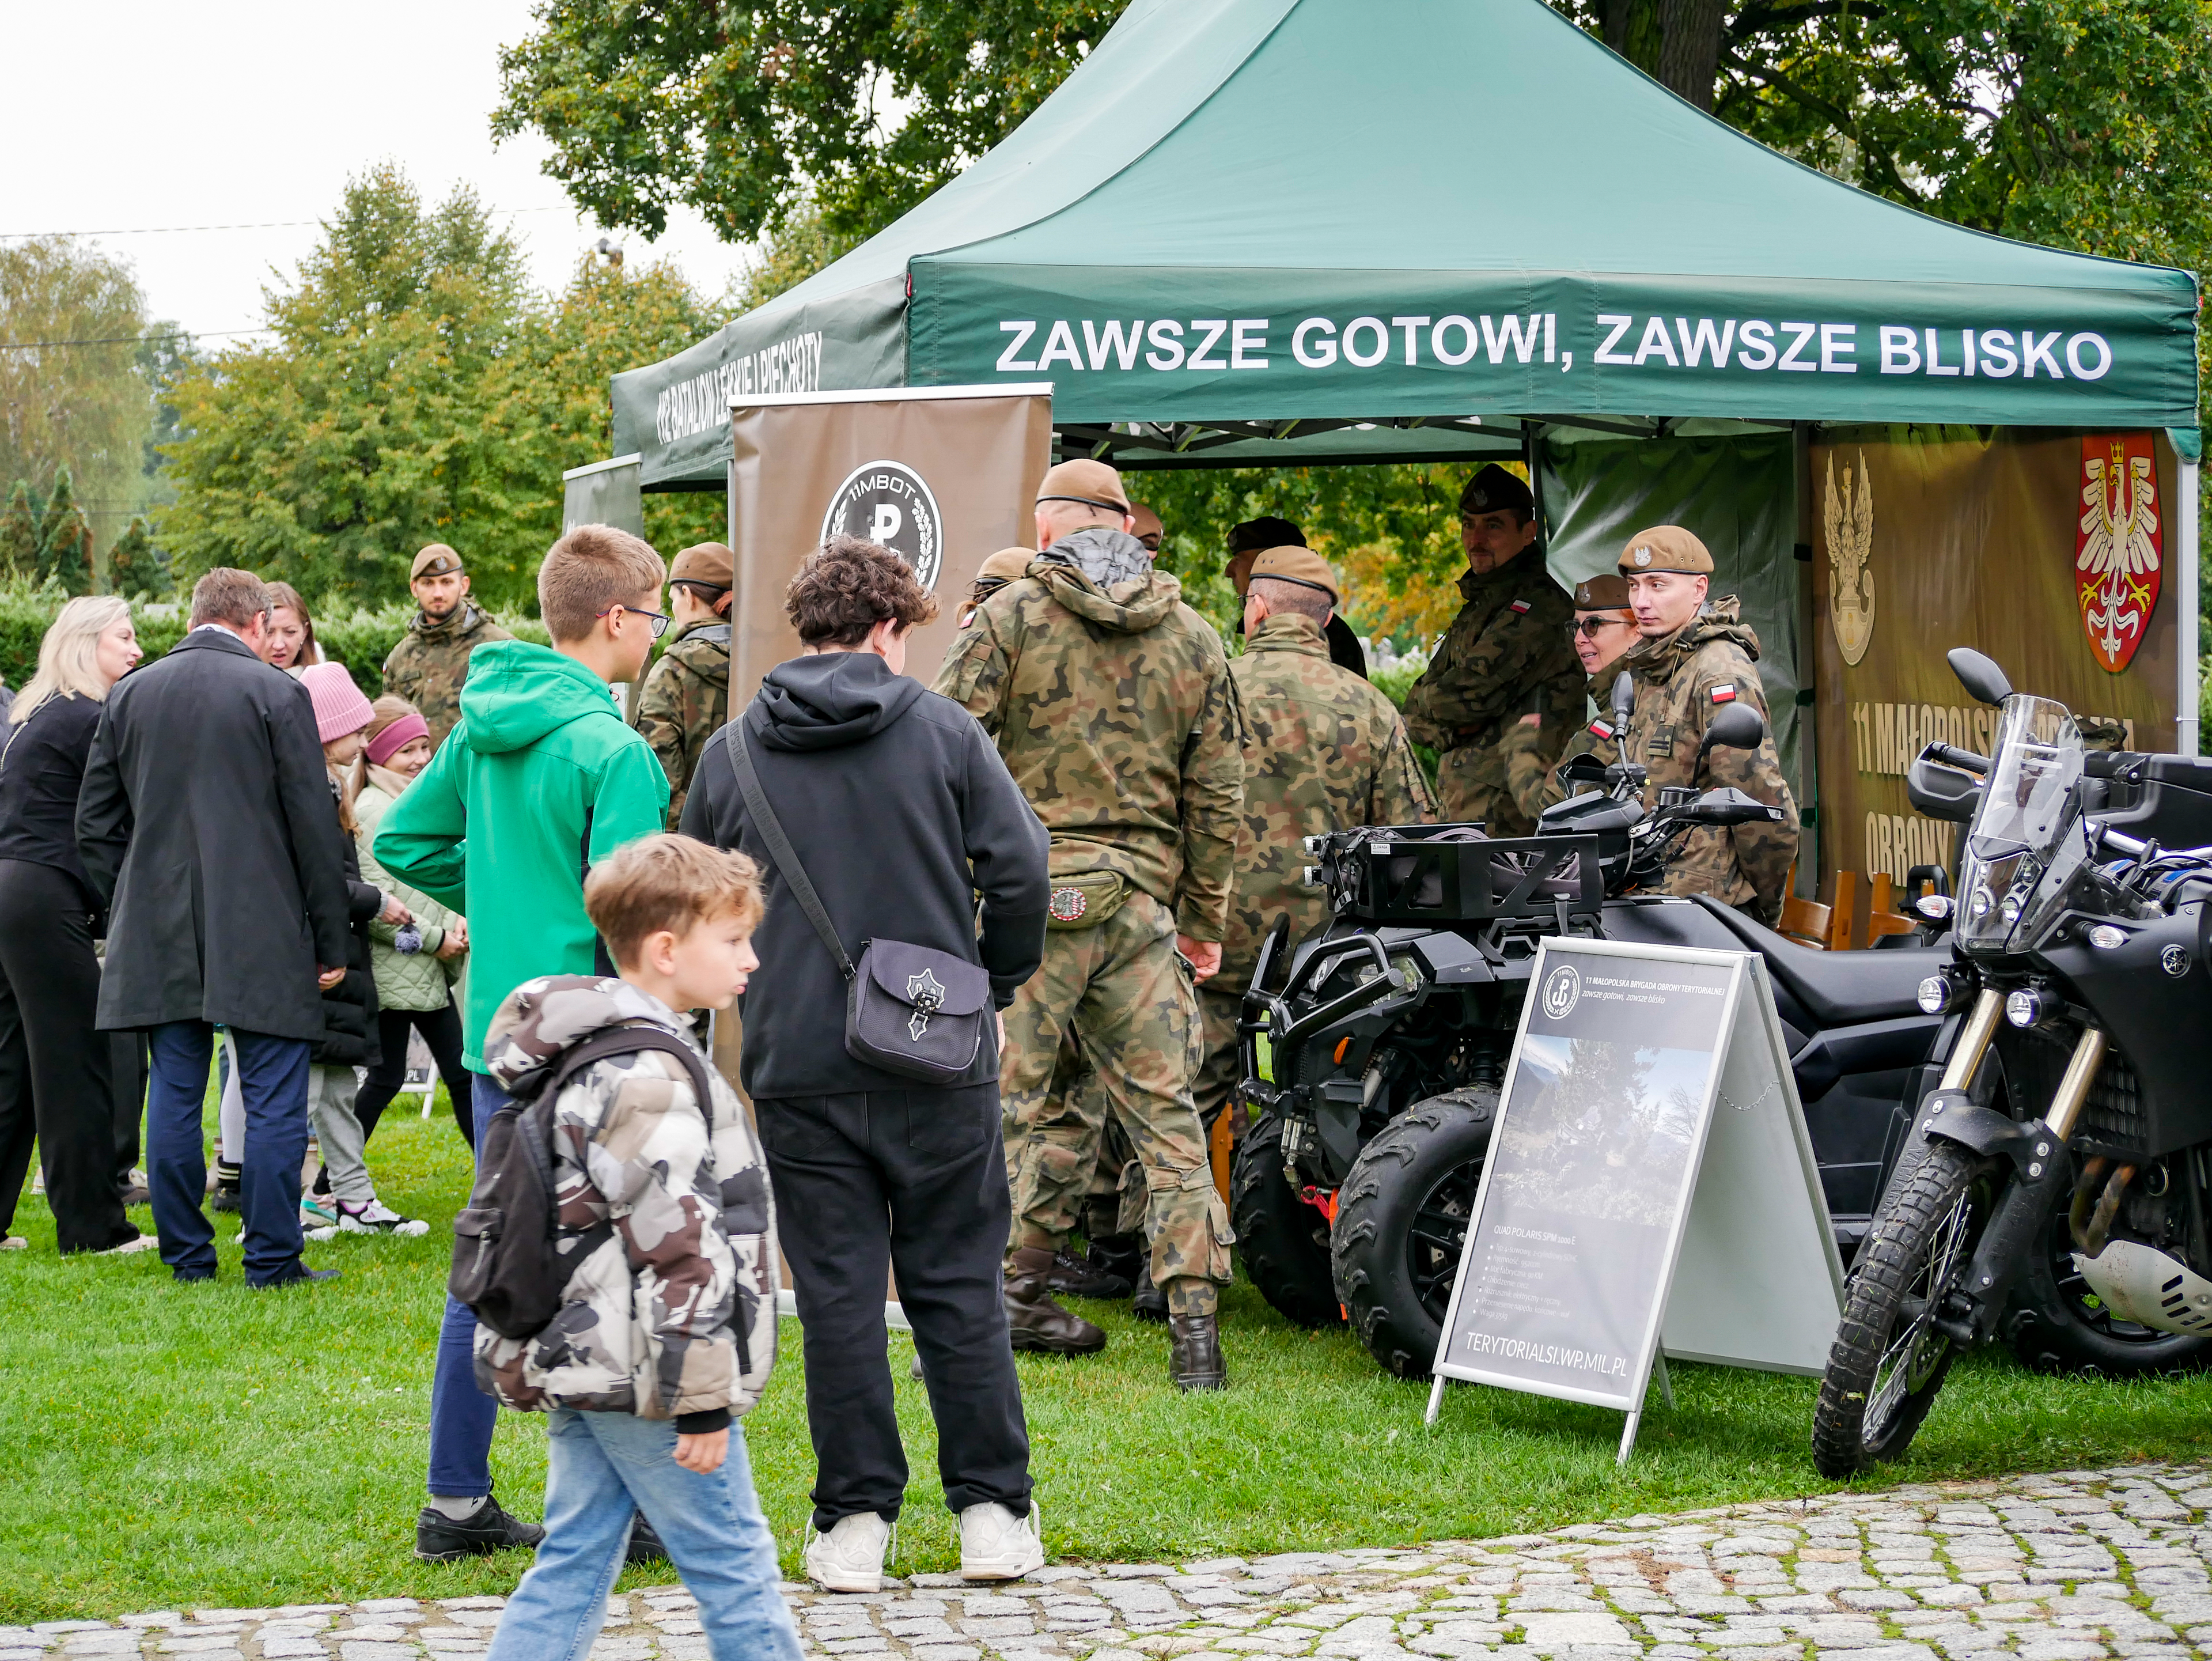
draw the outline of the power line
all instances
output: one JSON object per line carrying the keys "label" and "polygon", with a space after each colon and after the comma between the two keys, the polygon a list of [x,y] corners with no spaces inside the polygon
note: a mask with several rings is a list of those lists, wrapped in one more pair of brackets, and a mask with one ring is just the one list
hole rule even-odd
{"label": "power line", "polygon": [[270,332],[266,328],[239,331],[206,332],[180,332],[169,334],[33,342],[0,342],[0,350],[33,350],[72,346],[82,346],[118,344],[143,344],[161,341],[228,338]]}
{"label": "power line", "polygon": [[[0,233],[0,240],[37,240],[50,237],[87,237],[123,235],[177,234],[265,228],[288,228],[324,225],[326,221],[314,219],[292,222],[259,222],[174,227],[130,228],[89,230],[57,230],[32,233]],[[574,207],[552,206],[512,210],[495,208],[485,211],[513,215],[555,211],[575,213]]]}

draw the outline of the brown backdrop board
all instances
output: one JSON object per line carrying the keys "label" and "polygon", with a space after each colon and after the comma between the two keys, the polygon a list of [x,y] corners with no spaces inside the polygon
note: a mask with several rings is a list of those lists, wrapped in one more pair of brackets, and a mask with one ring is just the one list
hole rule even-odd
{"label": "brown backdrop board", "polygon": [[1033,502],[1036,484],[1050,464],[1052,434],[1049,387],[994,387],[802,395],[737,406],[732,415],[734,453],[730,487],[736,587],[731,659],[732,711],[749,703],[766,672],[802,649],[783,612],[782,594],[799,563],[822,542],[834,507],[836,528],[885,543],[914,564],[939,602],[939,615],[909,642],[907,673],[929,683],[955,635],[955,614],[979,564],[999,548],[1034,545]]}
{"label": "brown backdrop board", "polygon": [[[2118,672],[2108,672],[2085,625],[2076,571],[2089,484],[2083,434],[2026,429],[1889,428],[1827,429],[1811,447],[1814,657],[1817,673],[1820,850],[1823,871],[1887,872],[1899,880],[1914,864],[1949,864],[1956,829],[1915,814],[1905,793],[1905,768],[1933,738],[1987,753],[1994,712],[1972,703],[1943,658],[1952,646],[1973,646],[1997,660],[2015,689],[2055,698],[2076,713],[2128,722],[2130,749],[2169,751],[2176,742],[2179,583],[2166,569],[2140,579],[2139,595],[2160,589],[2141,619],[2132,657]],[[2161,432],[2152,443],[2164,565],[2173,560],[2176,456]],[[2146,435],[2094,435],[2100,455],[2124,439],[2139,452]]]}

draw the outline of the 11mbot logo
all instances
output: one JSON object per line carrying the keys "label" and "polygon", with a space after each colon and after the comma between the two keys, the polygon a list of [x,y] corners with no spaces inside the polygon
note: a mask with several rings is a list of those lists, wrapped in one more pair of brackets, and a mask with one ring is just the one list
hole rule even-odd
{"label": "11mbot logo", "polygon": [[933,591],[942,565],[943,521],[933,492],[917,471],[896,460],[878,459],[854,470],[835,492],[823,518],[820,540],[826,545],[836,534],[848,535],[881,545],[907,561],[924,591]]}

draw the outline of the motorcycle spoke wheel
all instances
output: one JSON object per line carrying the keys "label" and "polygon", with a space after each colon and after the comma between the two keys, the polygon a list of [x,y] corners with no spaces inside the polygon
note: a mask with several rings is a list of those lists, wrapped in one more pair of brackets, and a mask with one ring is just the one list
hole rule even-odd
{"label": "motorcycle spoke wheel", "polygon": [[1944,1296],[1971,1257],[1989,1211],[1978,1181],[1982,1161],[1966,1150],[1947,1143],[1930,1147],[1907,1182],[1890,1196],[1859,1254],[1816,1405],[1812,1441],[1815,1463],[1825,1476],[1840,1477],[1902,1455],[1916,1433],[1959,1352],[1933,1324]]}

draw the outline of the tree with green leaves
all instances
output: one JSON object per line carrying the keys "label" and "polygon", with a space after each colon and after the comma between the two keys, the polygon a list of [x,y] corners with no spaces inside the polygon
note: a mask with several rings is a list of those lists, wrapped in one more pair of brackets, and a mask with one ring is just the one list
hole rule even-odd
{"label": "tree with green leaves", "polygon": [[750,241],[811,200],[830,232],[842,235],[877,230],[971,163],[1036,108],[1103,36],[1127,0],[543,0],[535,32],[501,52],[502,99],[493,120],[497,137],[538,132],[553,146],[547,168],[599,222],[659,236],[673,204],[695,206],[727,241]]}
{"label": "tree with green leaves", "polygon": [[135,517],[106,552],[106,591],[131,599],[142,595],[157,599],[174,590],[166,564],[154,542],[149,520],[143,516]]}
{"label": "tree with green leaves", "polygon": [[[182,435],[164,447],[178,499],[155,522],[180,582],[216,564],[238,565],[289,581],[314,599],[377,601],[403,593],[413,554],[429,541],[448,542],[465,555],[478,595],[495,607],[534,606],[536,567],[561,528],[562,472],[608,454],[610,369],[656,360],[694,342],[725,320],[669,266],[615,270],[587,259],[557,300],[529,292],[516,248],[465,189],[430,209],[395,167],[355,179],[293,287],[269,296],[270,342],[186,362],[172,393]],[[657,496],[647,506],[647,532],[659,545],[720,535],[720,502]]]}
{"label": "tree with green leaves", "polygon": [[58,469],[40,519],[36,575],[42,583],[57,583],[67,594],[76,595],[91,592],[93,534],[86,512],[77,499],[70,470],[65,465]]}
{"label": "tree with green leaves", "polygon": [[34,498],[27,479],[16,478],[0,516],[0,578],[34,578],[38,568],[40,504]]}

